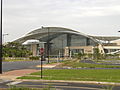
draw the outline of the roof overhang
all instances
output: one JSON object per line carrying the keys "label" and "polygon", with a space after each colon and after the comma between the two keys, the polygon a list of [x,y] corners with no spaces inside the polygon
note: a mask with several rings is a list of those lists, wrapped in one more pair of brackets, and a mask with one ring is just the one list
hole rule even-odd
{"label": "roof overhang", "polygon": [[120,37],[114,36],[89,36],[95,39],[106,41],[111,41],[115,40],[120,39]]}

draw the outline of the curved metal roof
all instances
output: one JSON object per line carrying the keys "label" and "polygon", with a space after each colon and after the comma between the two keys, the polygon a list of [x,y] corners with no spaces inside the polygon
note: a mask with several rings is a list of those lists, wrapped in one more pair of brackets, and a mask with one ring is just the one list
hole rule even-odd
{"label": "curved metal roof", "polygon": [[95,39],[106,41],[111,41],[115,40],[120,39],[120,37],[116,36],[89,36]]}
{"label": "curved metal roof", "polygon": [[56,35],[65,34],[69,34],[80,35],[91,39],[96,42],[98,42],[98,41],[94,39],[94,38],[80,32],[70,29],[59,27],[44,27],[40,28],[30,32],[23,37],[16,40],[18,42],[22,43],[27,40],[30,39],[40,39],[44,38],[48,36],[48,32],[49,32],[51,36],[55,36],[56,33]]}
{"label": "curved metal roof", "polygon": [[48,32],[48,28],[49,30],[49,32],[67,32],[70,33],[71,32],[80,33],[77,31],[65,28],[59,27],[42,27],[42,28],[32,31],[26,35],[30,35],[40,33],[44,33]]}

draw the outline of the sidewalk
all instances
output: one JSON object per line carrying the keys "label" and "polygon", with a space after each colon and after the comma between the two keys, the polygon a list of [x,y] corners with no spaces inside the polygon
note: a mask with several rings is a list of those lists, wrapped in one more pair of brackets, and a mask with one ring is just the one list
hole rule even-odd
{"label": "sidewalk", "polygon": [[[61,64],[62,63],[56,63],[52,64],[47,64],[43,65],[43,68],[52,68],[57,66]],[[41,67],[41,65],[37,65],[36,67]]]}
{"label": "sidewalk", "polygon": [[27,74],[28,74],[39,71],[40,70],[30,69],[22,69],[20,70],[16,70],[5,72],[4,73],[0,75],[0,79],[13,80],[14,80],[18,77],[23,76]]}
{"label": "sidewalk", "polygon": [[[21,70],[16,70],[5,72],[2,73],[4,74],[0,74],[0,79],[3,80],[3,79],[8,80],[14,80],[18,77],[24,76],[31,73],[40,71],[41,70],[31,69],[19,69]],[[52,68],[60,64],[61,63],[56,63],[54,64],[47,64],[43,65],[43,68]],[[36,67],[41,67],[41,65],[37,65]]]}

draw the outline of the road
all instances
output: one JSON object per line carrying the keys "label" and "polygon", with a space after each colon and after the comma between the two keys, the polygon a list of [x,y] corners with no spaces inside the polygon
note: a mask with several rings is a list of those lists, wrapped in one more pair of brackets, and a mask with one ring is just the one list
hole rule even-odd
{"label": "road", "polygon": [[[71,83],[65,82],[47,82],[33,81],[24,81],[22,82],[18,83],[20,82],[15,82],[14,85],[18,87],[22,87],[37,88],[49,88],[50,90],[54,89],[52,90],[120,90],[120,86],[112,86],[108,85],[94,84],[87,84],[79,83],[75,83],[69,82]],[[113,89],[110,89],[111,88]]]}
{"label": "road", "polygon": [[[2,68],[3,72],[14,70],[25,69],[38,69],[34,66],[39,65],[40,65],[40,61],[36,60],[37,61],[23,61],[9,62],[3,62],[2,64]],[[43,63],[48,63],[44,61]]]}
{"label": "road", "polygon": [[[41,69],[34,66],[42,64],[41,63],[41,61],[39,60],[35,60],[33,61],[23,61],[9,62],[3,62],[2,64],[2,68],[3,72],[5,72],[13,70],[26,69]],[[48,62],[48,61],[42,61],[44,65],[45,64]],[[57,62],[57,60],[53,60],[51,61],[49,62]],[[59,60],[60,62],[63,60]]]}

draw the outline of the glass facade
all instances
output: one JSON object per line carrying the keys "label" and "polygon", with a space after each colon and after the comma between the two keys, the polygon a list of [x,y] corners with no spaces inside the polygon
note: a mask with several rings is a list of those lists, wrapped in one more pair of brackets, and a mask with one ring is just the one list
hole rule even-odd
{"label": "glass facade", "polygon": [[82,36],[71,35],[71,46],[86,46],[86,38]]}
{"label": "glass facade", "polygon": [[57,37],[50,41],[51,44],[52,42],[50,49],[51,47],[51,54],[55,55],[59,55],[57,54],[60,53],[63,55],[64,51],[64,49],[67,45],[67,34],[62,34],[64,35],[61,35]]}
{"label": "glass facade", "polygon": [[50,54],[53,55],[58,55],[60,53],[63,55],[65,47],[74,46],[76,47],[81,46],[94,46],[96,43],[92,40],[87,37],[81,35],[80,37],[80,35],[68,34],[61,34],[63,35],[59,35],[59,36],[55,38],[50,41],[51,45],[50,46]]}

